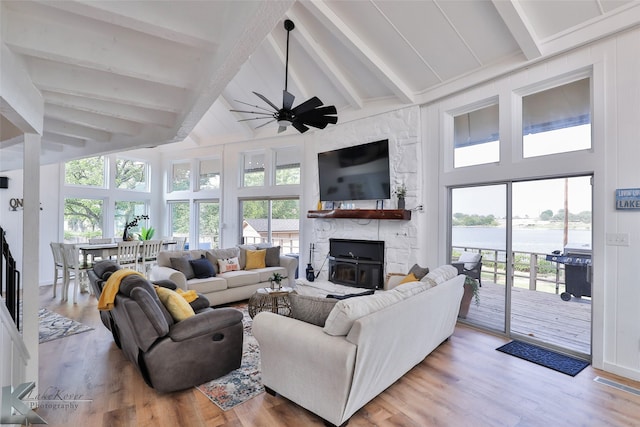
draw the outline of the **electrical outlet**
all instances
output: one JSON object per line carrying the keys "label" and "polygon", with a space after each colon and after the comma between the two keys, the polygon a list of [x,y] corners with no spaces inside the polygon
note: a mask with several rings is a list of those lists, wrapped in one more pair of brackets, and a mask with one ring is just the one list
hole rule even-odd
{"label": "electrical outlet", "polygon": [[629,233],[606,233],[606,244],[610,246],[629,246]]}

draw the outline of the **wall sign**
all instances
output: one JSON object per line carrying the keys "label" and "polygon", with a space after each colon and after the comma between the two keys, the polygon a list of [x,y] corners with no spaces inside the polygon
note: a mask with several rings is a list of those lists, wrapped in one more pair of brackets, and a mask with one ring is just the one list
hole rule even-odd
{"label": "wall sign", "polygon": [[631,188],[627,189],[616,189],[616,210],[640,210],[640,188]]}

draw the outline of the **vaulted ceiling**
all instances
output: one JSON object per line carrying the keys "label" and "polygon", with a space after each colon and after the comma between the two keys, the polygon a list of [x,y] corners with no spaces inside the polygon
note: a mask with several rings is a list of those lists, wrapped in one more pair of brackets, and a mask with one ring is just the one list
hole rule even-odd
{"label": "vaulted ceiling", "polygon": [[[278,135],[276,123],[257,128],[264,120],[243,120],[254,116],[230,111],[269,107],[251,92],[255,90],[280,106],[285,80],[286,32],[282,25],[285,17],[295,22],[290,41],[288,89],[296,98],[294,106],[314,96],[337,108],[340,122],[407,105],[427,103],[531,63],[640,24],[640,2],[629,0],[435,0],[301,1],[245,0],[187,1],[0,1],[1,42],[0,119],[0,171],[22,167],[23,131],[42,134],[42,164],[96,154],[175,143],[191,146],[212,145]],[[283,135],[298,133],[290,127]]]}

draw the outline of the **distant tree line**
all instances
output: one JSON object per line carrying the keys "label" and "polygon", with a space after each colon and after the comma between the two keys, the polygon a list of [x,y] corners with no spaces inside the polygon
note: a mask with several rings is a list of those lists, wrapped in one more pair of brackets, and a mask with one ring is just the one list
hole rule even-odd
{"label": "distant tree line", "polygon": [[[565,218],[565,209],[560,209],[555,215],[552,210],[546,210],[541,213],[539,217],[541,220],[555,222],[563,222]],[[569,212],[568,220],[571,222],[576,222],[591,223],[592,217],[591,211],[583,211],[577,214]]]}
{"label": "distant tree line", "polygon": [[484,216],[475,214],[469,215],[461,213],[455,213],[453,216],[452,226],[495,226],[499,225],[494,215],[490,215]]}

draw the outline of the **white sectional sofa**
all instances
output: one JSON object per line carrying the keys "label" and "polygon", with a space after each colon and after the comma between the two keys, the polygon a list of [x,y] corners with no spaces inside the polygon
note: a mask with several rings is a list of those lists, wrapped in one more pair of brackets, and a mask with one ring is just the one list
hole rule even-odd
{"label": "white sectional sofa", "polygon": [[337,302],[330,312],[323,327],[297,319],[266,312],[259,313],[253,320],[253,333],[260,345],[263,383],[269,393],[277,393],[316,414],[333,425],[343,425],[355,412],[418,364],[439,345],[453,334],[463,291],[464,275],[459,275],[454,267],[448,265],[437,268],[419,282],[404,283],[389,291],[377,291],[374,295],[351,298]]}
{"label": "white sectional sofa", "polygon": [[[171,280],[179,287],[185,290],[192,289],[208,298],[212,306],[238,301],[250,298],[257,289],[271,286],[269,279],[276,272],[287,278],[281,285],[293,285],[295,281],[295,274],[298,262],[296,258],[281,255],[277,255],[277,262],[269,263],[280,265],[247,270],[242,259],[243,251],[251,247],[245,246],[225,249],[175,251],[163,251],[158,254],[157,265],[152,268],[150,276],[151,281],[166,280]],[[171,258],[181,258],[186,256],[192,260],[204,258],[209,260],[216,270],[214,277],[192,278],[188,279],[184,272],[173,267]],[[239,258],[241,270],[220,273],[218,267],[218,259],[228,259],[235,257]]]}

